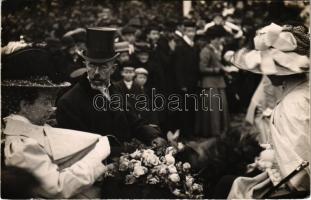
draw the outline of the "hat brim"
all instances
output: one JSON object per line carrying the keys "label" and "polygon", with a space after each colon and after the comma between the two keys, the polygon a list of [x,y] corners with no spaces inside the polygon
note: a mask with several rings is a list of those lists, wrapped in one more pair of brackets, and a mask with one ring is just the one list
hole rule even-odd
{"label": "hat brim", "polygon": [[100,59],[96,58],[91,58],[85,55],[84,52],[86,51],[82,51],[78,50],[76,51],[78,55],[82,57],[83,59],[88,61],[92,63],[104,63],[115,60],[120,54],[121,53],[116,53],[113,57]]}
{"label": "hat brim", "polygon": [[[309,58],[292,52],[288,53],[289,52],[282,52],[282,56],[277,58],[275,53],[272,51],[276,51],[274,49],[270,49],[266,51],[251,50],[244,48],[235,53],[231,60],[232,64],[240,69],[248,71],[259,74],[268,75],[276,75],[281,76],[305,73],[309,72]],[[277,59],[289,59],[290,57],[291,62],[290,64],[286,64],[291,66],[289,67],[282,63],[278,62]]]}
{"label": "hat brim", "polygon": [[35,88],[65,88],[70,86],[72,85],[68,82],[54,83],[48,80],[2,80],[1,82],[1,86],[4,87],[16,87]]}

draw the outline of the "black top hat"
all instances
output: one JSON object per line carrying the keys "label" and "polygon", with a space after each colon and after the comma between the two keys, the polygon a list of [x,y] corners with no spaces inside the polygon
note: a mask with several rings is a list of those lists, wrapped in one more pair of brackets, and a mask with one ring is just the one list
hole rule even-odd
{"label": "black top hat", "polygon": [[115,52],[114,47],[114,41],[116,32],[115,28],[100,27],[97,27],[93,28],[87,28],[86,36],[87,34],[86,43],[86,47],[87,49],[85,53],[81,51],[78,51],[78,54],[84,58],[84,59],[93,63],[104,63],[115,59],[115,58],[120,54]]}
{"label": "black top hat", "polygon": [[10,54],[2,56],[2,77],[1,86],[8,87],[26,87],[49,88],[53,88],[66,87],[70,86],[70,83],[64,82],[64,77],[54,64],[51,55],[49,51],[44,48],[40,47],[26,47]]}

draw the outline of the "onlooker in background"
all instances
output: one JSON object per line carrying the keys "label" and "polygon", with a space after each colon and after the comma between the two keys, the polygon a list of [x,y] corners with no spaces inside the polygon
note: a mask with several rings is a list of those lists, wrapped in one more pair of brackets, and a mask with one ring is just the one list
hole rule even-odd
{"label": "onlooker in background", "polygon": [[140,90],[141,92],[140,86],[134,81],[135,71],[134,66],[133,68],[130,64],[126,64],[121,71],[121,76],[124,78],[114,84],[117,89],[121,92],[125,101],[128,100],[132,105],[130,106],[134,106],[136,96],[141,93]]}
{"label": "onlooker in background", "polygon": [[124,26],[126,27],[122,28],[121,33],[122,34],[121,37],[123,41],[126,41],[133,45],[134,45],[135,41],[136,41],[136,37],[135,35],[136,29],[134,27],[130,26]]}
{"label": "onlooker in background", "polygon": [[[198,136],[207,138],[220,136],[220,135],[228,130],[229,122],[229,114],[226,95],[225,91],[226,85],[224,80],[224,76],[223,65],[221,61],[222,57],[222,51],[223,47],[222,40],[222,36],[225,35],[225,32],[218,32],[208,31],[205,35],[207,42],[203,48],[200,53],[200,62],[199,67],[201,78],[200,82],[200,86],[205,93],[204,100],[204,109],[200,107],[200,110],[196,114],[195,134]],[[202,105],[202,103],[198,105]]]}
{"label": "onlooker in background", "polygon": [[119,81],[122,79],[121,72],[123,68],[126,64],[130,62],[130,58],[129,51],[130,45],[128,42],[124,41],[125,42],[119,42],[115,43],[115,51],[119,53],[119,55],[116,61],[116,65],[117,63],[116,69],[112,75],[111,78],[112,81],[117,82],[115,81]]}
{"label": "onlooker in background", "polygon": [[135,71],[136,77],[135,75],[135,80],[134,80],[139,86],[141,90],[141,93],[143,96],[144,94],[147,99],[148,105],[147,110],[139,111],[138,113],[141,118],[145,120],[151,125],[155,127],[159,127],[159,124],[158,113],[151,110],[151,103],[152,103],[148,97],[146,92],[145,85],[148,79],[148,71],[144,68],[136,68]]}
{"label": "onlooker in background", "polygon": [[150,24],[152,25],[149,25],[146,29],[146,41],[149,42],[150,45],[152,50],[155,50],[158,44],[158,42],[160,38],[160,28],[158,26],[154,25]]}
{"label": "onlooker in background", "polygon": [[[196,33],[196,26],[194,22],[190,20],[184,20],[184,34],[183,38],[184,40],[181,45],[176,47],[174,54],[174,59],[173,64],[176,77],[177,93],[181,94],[181,96],[185,96],[185,94],[195,94],[199,78],[198,66],[199,62],[199,49],[195,46],[194,42],[194,38]],[[180,113],[176,116],[178,118],[182,136],[191,136],[194,131],[194,105],[193,98],[190,98],[187,104],[181,106],[186,107],[190,111],[184,111]]]}

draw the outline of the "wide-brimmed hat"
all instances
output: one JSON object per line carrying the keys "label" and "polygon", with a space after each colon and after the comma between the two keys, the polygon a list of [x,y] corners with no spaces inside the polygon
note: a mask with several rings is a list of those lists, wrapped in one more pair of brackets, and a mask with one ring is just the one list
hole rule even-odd
{"label": "wide-brimmed hat", "polygon": [[86,51],[80,50],[77,52],[82,58],[90,62],[95,63],[103,63],[111,61],[115,59],[120,54],[115,52],[114,45],[114,41],[116,32],[115,28],[100,27],[97,27],[93,28],[87,28],[86,31]]}
{"label": "wide-brimmed hat", "polygon": [[231,60],[232,64],[241,69],[257,73],[268,75],[288,75],[308,72],[310,67],[309,58],[310,38],[305,27],[301,26],[281,26],[273,23],[257,31],[257,34],[254,39],[254,43],[255,49],[242,48],[234,54]]}
{"label": "wide-brimmed hat", "polygon": [[64,81],[65,77],[60,71],[54,63],[51,56],[50,52],[44,48],[38,47],[26,47],[16,51],[7,55],[2,55],[2,74],[1,87],[22,87],[45,88],[57,88],[66,87],[70,86],[70,83]]}

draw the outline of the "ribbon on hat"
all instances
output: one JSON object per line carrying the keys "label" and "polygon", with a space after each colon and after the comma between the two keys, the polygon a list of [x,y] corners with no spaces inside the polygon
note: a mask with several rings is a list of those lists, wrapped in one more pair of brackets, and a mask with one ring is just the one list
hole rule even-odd
{"label": "ribbon on hat", "polygon": [[261,51],[255,50],[251,50],[244,48],[235,53],[231,61],[233,64],[239,68],[257,73],[269,75],[286,75],[298,73],[302,73],[309,70],[309,60],[307,56],[301,55],[294,52],[284,52],[277,49],[272,48]]}
{"label": "ribbon on hat", "polygon": [[271,23],[270,25],[263,28],[257,31],[257,34],[254,39],[255,49],[257,50],[261,50],[261,51],[269,49],[271,47],[275,48],[282,51],[294,51],[297,47],[297,42],[294,36],[291,32],[283,32],[283,28],[277,24]]}

